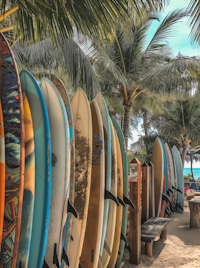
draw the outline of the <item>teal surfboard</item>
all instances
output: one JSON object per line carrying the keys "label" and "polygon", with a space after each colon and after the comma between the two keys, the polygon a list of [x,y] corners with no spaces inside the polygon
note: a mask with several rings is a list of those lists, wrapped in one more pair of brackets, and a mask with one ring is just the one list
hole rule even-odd
{"label": "teal surfboard", "polygon": [[[126,147],[123,133],[118,123],[114,117],[111,118],[112,121],[118,137],[120,145],[122,159],[123,173],[123,195],[127,197],[128,197],[128,171],[127,158]],[[122,226],[121,230],[124,236],[126,237],[127,221],[128,206],[126,205],[127,206],[123,207]],[[119,267],[120,264],[122,259],[124,250],[125,242],[122,240],[120,240],[120,244],[119,249],[120,255],[118,255],[115,267]]]}
{"label": "teal surfboard", "polygon": [[51,148],[50,129],[49,122],[46,105],[40,88],[33,76],[26,70],[22,70],[20,74],[20,78],[22,89],[26,94],[30,107],[32,116],[33,124],[34,135],[35,151],[35,193],[34,208],[33,221],[31,241],[29,257],[28,264],[28,268],[42,268],[46,248],[49,223],[50,210],[51,188]]}
{"label": "teal surfboard", "polygon": [[[111,175],[112,161],[111,154],[111,137],[110,122],[110,118],[108,112],[107,106],[103,97],[100,92],[98,93],[95,98],[99,107],[101,113],[104,131],[105,159],[105,187],[109,192],[111,188]],[[104,205],[104,214],[103,225],[101,242],[100,251],[100,255],[102,256],[107,226],[108,215],[109,207],[109,199],[106,199]]]}
{"label": "teal surfboard", "polygon": [[[160,138],[158,138],[162,145],[163,150],[164,162],[164,173],[165,177],[164,175],[165,183],[165,193],[163,194],[167,195],[168,184],[168,180],[167,167],[166,156],[165,152],[165,148],[163,142]],[[162,214],[163,218],[165,215],[165,211],[167,206],[165,201],[165,209],[163,211],[163,216]]]}
{"label": "teal surfboard", "polygon": [[[180,203],[183,209],[184,207],[184,185],[183,170],[182,163],[181,159],[180,154],[176,146],[173,146],[172,151],[172,153],[174,161],[175,167],[177,178],[177,188],[179,188],[182,192],[183,193],[178,192],[177,194],[177,198],[179,198],[175,201],[181,202]],[[183,211],[179,208],[178,207],[178,212],[181,213],[183,213]]]}

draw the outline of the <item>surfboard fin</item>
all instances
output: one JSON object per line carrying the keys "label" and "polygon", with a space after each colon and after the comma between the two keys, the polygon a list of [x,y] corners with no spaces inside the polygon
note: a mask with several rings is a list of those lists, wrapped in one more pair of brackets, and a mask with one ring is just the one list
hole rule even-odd
{"label": "surfboard fin", "polygon": [[130,245],[128,244],[126,246],[125,244],[125,248],[129,251],[130,254],[132,252],[131,249]]}
{"label": "surfboard fin", "polygon": [[77,213],[75,209],[72,205],[68,199],[68,204],[67,211],[68,213],[72,213],[73,214],[76,219],[77,217]]}
{"label": "surfboard fin", "polygon": [[19,264],[19,268],[22,268],[22,262],[20,260]]}
{"label": "surfboard fin", "polygon": [[127,242],[126,238],[122,232],[121,231],[121,235],[120,239],[125,242],[126,245],[127,243]]}
{"label": "surfboard fin", "polygon": [[119,250],[118,253],[119,257],[121,254],[121,252]]}
{"label": "surfboard fin", "polygon": [[132,207],[132,209],[135,209],[135,207],[133,203],[129,198],[124,195],[123,196],[123,200],[125,203],[126,204]]}
{"label": "surfboard fin", "polygon": [[79,268],[83,268],[82,267],[79,262]]}
{"label": "surfboard fin", "polygon": [[176,190],[176,191],[181,193],[182,195],[182,191],[177,187],[177,188],[173,186],[172,185],[172,189]]}
{"label": "surfboard fin", "polygon": [[165,210],[165,214],[170,218],[171,217],[171,213],[166,209]]}
{"label": "surfboard fin", "polygon": [[118,205],[116,206],[119,206],[119,202],[117,198],[113,195],[114,194],[109,191],[110,190],[105,189],[105,197],[103,198],[108,199],[109,199],[113,201]]}
{"label": "surfboard fin", "polygon": [[63,247],[62,256],[62,261],[63,259],[68,267],[69,265],[69,260],[67,255]]}
{"label": "surfboard fin", "polygon": [[44,259],[42,268],[49,268],[48,264],[46,263],[45,259]]}
{"label": "surfboard fin", "polygon": [[53,264],[56,264],[56,267],[59,268],[60,268],[60,266],[58,261],[57,252],[56,254],[57,245],[55,242],[54,247],[54,253],[53,260]]}
{"label": "surfboard fin", "polygon": [[173,195],[173,192],[171,188],[168,188],[169,192],[171,192]]}
{"label": "surfboard fin", "polygon": [[170,198],[170,193],[168,188],[167,193],[167,194]]}
{"label": "surfboard fin", "polygon": [[180,203],[181,202],[177,202],[176,205],[176,207],[181,209],[183,212],[183,208]]}
{"label": "surfboard fin", "polygon": [[168,197],[163,193],[162,194],[162,200],[168,202],[166,203],[170,203],[170,201]]}
{"label": "surfboard fin", "polygon": [[113,252],[111,252],[107,242],[106,241],[105,239],[104,242],[104,248],[111,257],[112,253]]}
{"label": "surfboard fin", "polygon": [[117,197],[117,198],[119,202],[119,204],[120,204],[124,207],[125,207],[125,203],[121,198]]}

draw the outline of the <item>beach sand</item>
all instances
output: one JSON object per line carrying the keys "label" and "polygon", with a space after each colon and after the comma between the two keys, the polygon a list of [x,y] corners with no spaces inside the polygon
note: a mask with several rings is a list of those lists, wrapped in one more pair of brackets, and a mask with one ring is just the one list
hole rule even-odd
{"label": "beach sand", "polygon": [[129,254],[127,250],[124,253],[123,259],[120,268],[144,268],[149,267],[162,268],[166,267],[171,268],[177,267],[186,268],[200,268],[200,229],[191,229],[189,225],[190,223],[190,213],[188,203],[189,202],[185,201],[184,213],[182,214],[175,213],[172,215],[172,219],[167,228],[167,240],[162,240],[154,241],[153,246],[153,258],[148,258],[145,254],[145,247],[142,243],[141,252],[141,260],[139,265],[134,265],[129,263]]}

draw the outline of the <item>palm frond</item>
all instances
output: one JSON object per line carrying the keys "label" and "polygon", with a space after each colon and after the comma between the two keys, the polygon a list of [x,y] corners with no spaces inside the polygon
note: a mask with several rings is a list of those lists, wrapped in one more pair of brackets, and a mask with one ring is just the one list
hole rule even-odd
{"label": "palm frond", "polygon": [[177,22],[189,14],[185,11],[181,10],[175,10],[167,15],[163,20],[156,31],[154,35],[150,41],[146,49],[146,53],[149,52],[154,51],[154,46],[157,45],[164,40],[174,35],[174,27]]}

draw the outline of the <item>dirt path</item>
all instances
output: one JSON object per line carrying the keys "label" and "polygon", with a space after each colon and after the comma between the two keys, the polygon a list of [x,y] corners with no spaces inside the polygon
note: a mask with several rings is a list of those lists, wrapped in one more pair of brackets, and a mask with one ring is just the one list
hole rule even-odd
{"label": "dirt path", "polygon": [[185,202],[184,213],[182,214],[173,213],[172,219],[168,226],[168,235],[166,241],[160,240],[154,242],[153,247],[153,258],[148,258],[145,254],[145,248],[142,243],[141,256],[141,261],[139,266],[128,263],[129,258],[129,254],[126,250],[121,264],[121,268],[144,268],[148,267],[163,268],[165,267],[170,268],[178,267],[185,268],[200,268],[200,229],[190,229],[189,225],[190,217],[188,202]]}

